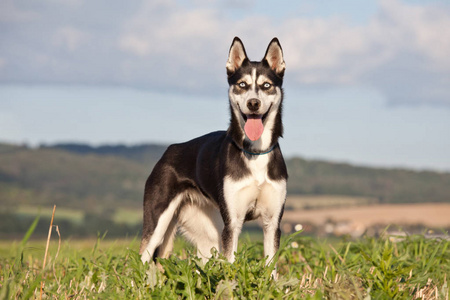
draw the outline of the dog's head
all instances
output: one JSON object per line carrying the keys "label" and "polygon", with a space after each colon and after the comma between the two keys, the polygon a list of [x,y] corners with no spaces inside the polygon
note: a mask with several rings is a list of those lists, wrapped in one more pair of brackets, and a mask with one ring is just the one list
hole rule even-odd
{"label": "dog's head", "polygon": [[242,138],[251,144],[257,144],[255,148],[262,148],[270,146],[274,138],[276,139],[282,135],[281,112],[281,107],[283,96],[282,85],[285,68],[282,49],[277,38],[272,39],[268,46],[264,57],[260,62],[250,61],[248,58],[242,41],[237,37],[235,37],[230,48],[228,60],[226,65],[229,87],[229,97],[232,116],[231,126],[239,125],[244,134]]}

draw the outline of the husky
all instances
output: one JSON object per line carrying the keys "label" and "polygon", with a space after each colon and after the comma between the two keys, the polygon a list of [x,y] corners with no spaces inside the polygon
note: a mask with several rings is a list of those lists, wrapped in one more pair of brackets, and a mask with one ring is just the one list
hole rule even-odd
{"label": "husky", "polygon": [[273,38],[269,44],[263,59],[258,62],[249,60],[242,42],[239,38],[235,37],[230,48],[226,68],[229,86],[228,94],[231,117],[228,130],[213,132],[184,143],[170,145],[154,168],[146,182],[144,195],[143,230],[140,252],[142,263],[149,262],[157,257],[167,258],[172,250],[175,235],[178,230],[197,246],[197,256],[206,261],[211,257],[213,248],[222,253],[230,263],[234,261],[238,245],[238,237],[245,221],[257,219],[261,220],[264,236],[264,254],[269,264],[279,247],[280,239],[280,222],[283,214],[286,195],[287,171],[278,140],[283,135],[282,114],[283,91],[282,85],[285,68],[282,48],[277,38]]}

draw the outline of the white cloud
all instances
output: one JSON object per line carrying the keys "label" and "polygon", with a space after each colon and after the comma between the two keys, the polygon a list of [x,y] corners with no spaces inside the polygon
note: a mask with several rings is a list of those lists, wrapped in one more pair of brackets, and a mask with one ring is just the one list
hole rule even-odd
{"label": "white cloud", "polygon": [[[404,47],[413,48],[417,50],[433,62],[435,67],[439,67],[450,68],[450,58],[448,54],[450,50],[450,20],[449,10],[438,7],[427,7],[406,5],[396,1],[392,1],[382,0],[383,19],[379,20],[377,25],[384,30],[384,32],[394,29],[396,33],[395,37],[398,48]],[[384,38],[381,35],[380,39]]]}
{"label": "white cloud", "polygon": [[450,10],[429,6],[412,6],[396,1],[381,1],[379,13],[373,17],[367,25],[359,26],[351,26],[339,19],[317,19],[311,20],[293,19],[282,24],[281,41],[286,50],[287,67],[297,83],[302,85],[317,84],[340,84],[369,85],[379,90],[393,103],[430,103],[450,105],[450,39],[450,18]]}
{"label": "white cloud", "polygon": [[82,31],[76,28],[69,26],[68,26],[57,29],[53,39],[54,45],[57,47],[62,47],[68,51],[73,52],[79,49],[83,44],[87,43],[90,39],[89,34]]}
{"label": "white cloud", "polygon": [[10,22],[14,23],[19,22],[27,22],[35,20],[39,17],[39,13],[35,12],[31,10],[21,9],[16,6],[13,0],[4,0],[0,2],[0,22]]}
{"label": "white cloud", "polygon": [[[342,21],[337,19],[327,20],[320,19],[316,20],[309,20],[293,19],[282,24],[280,38],[282,45],[285,50],[287,63],[291,73],[295,74],[296,81],[303,84],[340,83],[345,83],[352,80],[351,75],[357,70],[352,70],[354,67],[351,62],[344,62],[346,57],[360,55],[368,50],[364,38],[363,30],[359,28],[353,28],[349,26]],[[342,70],[343,64],[347,64],[345,72]]]}
{"label": "white cloud", "polygon": [[119,46],[122,50],[130,52],[132,54],[142,56],[149,54],[150,50],[150,45],[149,41],[146,40],[139,37],[132,33],[129,34],[121,37],[119,41]]}
{"label": "white cloud", "polygon": [[[0,75],[0,81],[57,82],[120,84],[145,87],[164,91],[168,89],[204,93],[225,86],[224,68],[229,45],[236,34],[242,38],[251,59],[261,58],[270,39],[274,36],[278,36],[285,52],[287,68],[287,80],[295,86],[361,85],[370,86],[378,90],[394,103],[437,103],[450,105],[450,29],[450,7],[430,4],[413,5],[397,0],[392,1],[380,0],[378,13],[372,16],[366,23],[355,25],[338,16],[328,17],[301,17],[271,18],[270,14],[241,14],[236,19],[229,16],[220,3],[197,5],[195,1],[188,3],[173,1],[130,1],[125,9],[114,1],[98,15],[98,9],[90,9],[90,2],[77,2],[59,14],[54,11],[51,4],[40,6],[34,10],[19,10],[8,0],[2,4],[19,19],[34,20],[37,30],[32,26],[25,28],[13,24],[9,35],[4,33],[9,46],[0,47],[0,56],[8,62],[8,71]],[[52,43],[48,44],[45,38],[35,38],[40,35],[53,37]],[[26,60],[39,62],[21,66]],[[251,2],[246,9],[251,12]]]}

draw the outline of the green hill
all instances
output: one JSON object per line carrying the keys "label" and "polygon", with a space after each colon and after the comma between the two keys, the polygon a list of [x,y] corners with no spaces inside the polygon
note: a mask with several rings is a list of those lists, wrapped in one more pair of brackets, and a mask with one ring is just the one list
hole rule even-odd
{"label": "green hill", "polygon": [[299,158],[292,158],[287,161],[289,176],[288,191],[290,194],[331,195],[361,196],[377,198],[380,203],[409,203],[432,202],[450,202],[450,173],[445,173],[426,171],[418,171],[403,169],[395,169],[360,167],[342,163],[335,163],[320,161],[310,161]]}
{"label": "green hill", "polygon": [[[93,147],[87,145],[69,144],[40,147],[36,149],[5,144],[0,144],[0,201],[4,209],[22,204],[54,205],[83,209],[87,211],[102,211],[106,208],[133,207],[141,207],[144,183],[153,166],[162,154],[166,146],[156,145],[143,145],[131,147],[121,145]],[[289,174],[288,194],[369,196],[376,198],[385,203],[428,202],[450,202],[450,173],[427,172],[397,169],[379,169],[319,161],[310,161],[299,158],[287,159]]]}
{"label": "green hill", "polygon": [[93,210],[102,209],[109,206],[115,206],[142,205],[142,192],[146,177],[151,170],[151,166],[143,166],[137,162],[119,156],[91,154],[77,154],[62,150],[49,148],[32,149],[25,147],[11,147],[2,145],[0,149],[0,200],[4,205],[11,206],[22,204],[46,204]]}

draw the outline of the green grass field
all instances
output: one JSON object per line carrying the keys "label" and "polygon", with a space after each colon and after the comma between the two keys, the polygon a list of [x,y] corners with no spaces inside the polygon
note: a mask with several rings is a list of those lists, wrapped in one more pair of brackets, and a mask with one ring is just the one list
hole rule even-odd
{"label": "green grass field", "polygon": [[231,264],[215,253],[213,258],[204,266],[193,254],[195,250],[181,239],[176,239],[175,254],[169,259],[159,261],[160,266],[142,264],[137,253],[139,243],[137,239],[111,241],[100,238],[96,240],[59,240],[57,234],[53,232],[45,268],[43,266],[46,240],[30,241],[31,229],[22,241],[14,242],[0,241],[0,299],[40,299],[42,286],[42,299],[270,299],[449,299],[448,276],[450,272],[450,241],[425,238],[419,234],[400,239],[368,238],[352,241],[343,239],[330,241],[306,237],[300,234],[284,237],[276,261],[279,279],[273,280],[270,276],[274,263],[264,266],[262,240],[244,236],[241,240],[236,262]]}

